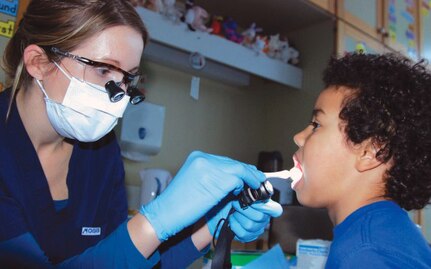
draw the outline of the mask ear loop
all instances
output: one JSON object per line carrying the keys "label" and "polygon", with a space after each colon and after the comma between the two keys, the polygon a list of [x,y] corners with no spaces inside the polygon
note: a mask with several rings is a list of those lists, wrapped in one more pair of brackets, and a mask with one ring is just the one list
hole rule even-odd
{"label": "mask ear loop", "polygon": [[60,71],[70,80],[72,80],[72,77],[67,74],[63,69],[64,68],[60,68],[62,67],[54,61],[55,62],[53,62]]}
{"label": "mask ear loop", "polygon": [[49,99],[48,95],[47,95],[46,91],[43,86],[41,82],[37,79],[36,78],[36,82],[41,90],[45,96],[45,97]]}
{"label": "mask ear loop", "polygon": [[[36,82],[41,90],[45,96],[46,98],[50,99],[46,92],[46,91],[43,86],[40,80],[36,79]],[[72,79],[60,66],[60,65],[55,62],[53,62],[60,71],[70,80],[72,80]]]}

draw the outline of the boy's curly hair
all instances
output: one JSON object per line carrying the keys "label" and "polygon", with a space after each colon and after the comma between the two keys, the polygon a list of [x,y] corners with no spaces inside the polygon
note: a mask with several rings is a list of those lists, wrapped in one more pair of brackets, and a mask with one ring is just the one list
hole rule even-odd
{"label": "boy's curly hair", "polygon": [[389,54],[377,55],[352,53],[338,59],[333,57],[324,72],[323,79],[326,87],[333,86],[337,87],[344,86],[352,90],[352,94],[345,99],[339,117],[345,124],[345,131],[349,140],[357,144],[369,139],[379,146],[378,158],[384,162],[391,162],[391,168],[386,172],[385,191],[385,197],[394,201],[407,210],[424,208],[431,199],[431,73],[427,70],[423,60],[415,64],[410,60],[396,54]]}

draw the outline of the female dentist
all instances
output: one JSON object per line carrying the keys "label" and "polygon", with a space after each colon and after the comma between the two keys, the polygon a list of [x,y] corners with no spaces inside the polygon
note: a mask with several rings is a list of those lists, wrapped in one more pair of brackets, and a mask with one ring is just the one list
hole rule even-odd
{"label": "female dentist", "polygon": [[[139,66],[142,53],[147,41],[147,30],[131,4],[125,0],[32,0],[4,53],[4,67],[12,86],[0,94],[0,268],[151,268],[159,263],[164,268],[185,268],[206,251],[220,219],[226,218],[232,206],[237,210],[229,218],[230,225],[238,240],[249,241],[256,239],[263,231],[271,217],[281,215],[281,206],[271,200],[242,209],[235,200],[219,205],[228,195],[240,193],[245,183],[255,189],[266,179],[255,167],[228,158],[199,152],[192,152],[169,186],[157,199],[142,207],[139,214],[127,221],[127,204],[124,182],[124,170],[118,144],[112,129],[123,114],[128,102],[137,103],[142,99],[135,87],[139,79]],[[195,225],[193,231],[184,228]],[[214,213],[214,208],[222,209]]]}

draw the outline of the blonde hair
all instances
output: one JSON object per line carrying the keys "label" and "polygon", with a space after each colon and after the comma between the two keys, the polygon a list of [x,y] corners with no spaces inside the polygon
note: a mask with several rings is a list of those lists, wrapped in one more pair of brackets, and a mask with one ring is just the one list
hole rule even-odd
{"label": "blonde hair", "polygon": [[23,61],[23,54],[24,50],[28,45],[33,44],[37,45],[44,49],[49,60],[54,60],[58,61],[59,57],[52,53],[49,48],[53,46],[65,51],[71,51],[81,44],[87,39],[112,26],[125,25],[129,26],[141,33],[144,43],[147,44],[148,33],[141,19],[131,4],[128,0],[32,0],[29,5],[20,22],[16,32],[9,42],[5,50],[3,58],[3,67],[9,80],[13,84],[6,87],[12,86],[11,97],[9,101],[9,107],[6,118],[8,118],[10,111],[10,107],[17,92],[21,87],[26,88],[33,79],[26,70]]}

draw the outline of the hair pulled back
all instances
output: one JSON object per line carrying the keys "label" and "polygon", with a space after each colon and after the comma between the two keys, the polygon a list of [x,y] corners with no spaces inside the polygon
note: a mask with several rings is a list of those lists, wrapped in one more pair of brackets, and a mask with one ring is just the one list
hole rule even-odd
{"label": "hair pulled back", "polygon": [[[23,54],[24,50],[28,45],[33,44],[37,45],[43,48],[54,46],[65,51],[70,51],[76,48],[86,40],[96,35],[106,29],[115,26],[125,25],[131,27],[141,34],[145,45],[147,43],[148,33],[141,19],[129,1],[125,0],[32,0],[29,5],[20,22],[16,32],[9,42],[5,50],[3,58],[3,67],[8,78],[8,84],[13,83],[12,87],[11,102],[16,93],[17,89],[28,86],[32,78],[27,72],[23,65]],[[49,50],[44,50],[49,60],[56,60],[57,56]]]}

